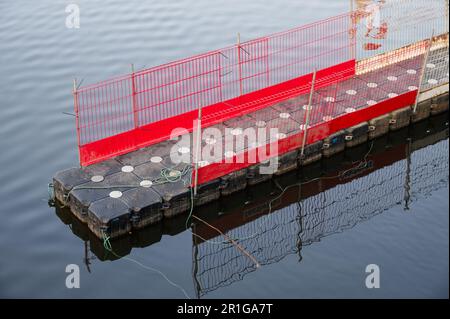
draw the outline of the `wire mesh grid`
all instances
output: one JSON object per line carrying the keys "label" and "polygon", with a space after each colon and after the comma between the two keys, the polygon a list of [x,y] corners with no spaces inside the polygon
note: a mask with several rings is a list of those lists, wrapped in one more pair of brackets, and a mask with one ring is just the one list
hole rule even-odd
{"label": "wire mesh grid", "polygon": [[425,62],[423,76],[420,88],[422,92],[439,86],[444,85],[449,83],[449,44],[448,33],[446,35],[435,37],[432,44],[427,57],[427,61]]}

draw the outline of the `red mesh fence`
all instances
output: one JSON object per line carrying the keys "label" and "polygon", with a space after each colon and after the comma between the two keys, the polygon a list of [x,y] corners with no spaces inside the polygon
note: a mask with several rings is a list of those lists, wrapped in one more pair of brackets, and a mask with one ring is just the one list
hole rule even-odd
{"label": "red mesh fence", "polygon": [[[300,77],[310,75],[314,69],[322,70],[354,60],[354,38],[351,33],[352,21],[349,13],[290,30],[164,65],[140,71],[121,77],[78,89],[75,93],[75,105],[77,117],[77,126],[82,166],[146,145],[141,139],[133,141],[129,136],[125,136],[130,142],[121,144],[107,139],[123,133],[152,128],[146,126],[165,120],[164,127],[180,127],[180,116],[187,115],[183,120],[191,119],[193,112],[200,107],[214,106],[209,113],[205,108],[205,118],[215,122],[219,122],[243,112],[265,106],[266,102],[272,99],[282,99],[290,95],[308,90],[311,81]],[[324,85],[339,78],[350,76],[354,73],[354,63],[349,63],[340,68],[337,72],[323,72],[318,80]],[[150,144],[167,136],[158,136],[158,132],[154,131],[155,139],[147,141]],[[274,91],[266,89],[278,85]],[[296,83],[288,82],[299,78]]]}

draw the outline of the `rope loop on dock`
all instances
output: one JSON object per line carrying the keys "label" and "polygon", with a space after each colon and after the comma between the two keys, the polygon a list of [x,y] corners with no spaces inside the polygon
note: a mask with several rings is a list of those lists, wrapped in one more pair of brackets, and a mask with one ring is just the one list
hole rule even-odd
{"label": "rope loop on dock", "polygon": [[[174,168],[178,167],[176,166],[172,168],[166,167],[162,169],[160,173],[160,177],[155,179],[152,184],[158,185],[166,183],[170,183],[177,182],[183,179],[184,176],[188,174],[191,170],[192,168],[188,165],[184,167],[180,170]],[[183,180],[183,181],[186,186],[187,181]]]}

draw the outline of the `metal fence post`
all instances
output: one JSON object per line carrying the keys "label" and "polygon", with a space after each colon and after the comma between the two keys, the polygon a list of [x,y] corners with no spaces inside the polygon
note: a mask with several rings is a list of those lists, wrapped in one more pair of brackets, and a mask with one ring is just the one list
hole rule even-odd
{"label": "metal fence post", "polygon": [[269,57],[269,49],[270,51],[269,42],[269,38],[266,38],[265,45],[266,63],[266,68],[267,76],[266,74],[267,87],[270,86],[270,74]]}
{"label": "metal fence post", "polygon": [[[81,145],[80,142],[81,141],[80,134],[79,115],[78,92],[77,81],[75,77],[73,80],[73,92],[74,104],[74,108],[76,123],[76,127],[77,143],[79,150]],[[79,161],[81,164],[81,158],[79,158]],[[80,157],[80,151],[79,153],[79,157]]]}
{"label": "metal fence post", "polygon": [[446,27],[447,32],[449,29],[449,0],[445,0],[445,14],[444,16]]}
{"label": "metal fence post", "polygon": [[134,128],[137,128],[139,125],[138,113],[136,99],[136,88],[135,77],[134,64],[131,64],[131,71],[132,91],[132,106],[133,116]]}
{"label": "metal fence post", "polygon": [[421,70],[419,80],[418,91],[416,95],[415,101],[413,109],[413,113],[416,113],[417,106],[421,89],[422,84],[424,76],[426,72],[426,66],[429,54],[432,44],[434,36],[434,30],[433,28],[432,34],[428,42],[427,50],[425,53],[424,59]]}
{"label": "metal fence post", "polygon": [[240,33],[237,34],[237,39],[238,61],[239,80],[239,88],[240,96],[243,95],[243,91],[242,74],[241,55],[241,47],[240,42],[241,44],[240,37]]}
{"label": "metal fence post", "polygon": [[356,11],[354,11],[354,9],[353,0],[350,0],[350,26],[351,30],[350,35],[350,51],[351,59],[356,59],[356,48],[357,34],[357,30]]}
{"label": "metal fence post", "polygon": [[308,105],[306,112],[306,118],[304,130],[302,145],[301,152],[301,158],[303,158],[304,154],[304,148],[306,143],[307,135],[308,128],[310,119],[310,111],[312,108],[312,103],[316,78],[316,69],[314,69],[313,77],[312,78],[310,94],[309,98]]}
{"label": "metal fence post", "polygon": [[202,112],[202,108],[203,107],[199,106],[198,111],[197,125],[195,139],[195,143],[194,164],[195,168],[194,170],[195,174],[194,179],[194,196],[197,195],[198,177],[198,164],[200,156],[201,144],[201,124]]}

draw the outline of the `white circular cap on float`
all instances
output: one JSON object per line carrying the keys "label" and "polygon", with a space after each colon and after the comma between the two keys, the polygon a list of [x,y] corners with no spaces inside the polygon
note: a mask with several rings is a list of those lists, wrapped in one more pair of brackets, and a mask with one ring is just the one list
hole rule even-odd
{"label": "white circular cap on float", "polygon": [[433,85],[438,83],[439,82],[435,79],[430,79],[427,81],[428,83]]}
{"label": "white circular cap on float", "polygon": [[399,79],[395,76],[389,76],[386,78],[390,81],[396,81]]}
{"label": "white circular cap on float", "polygon": [[290,116],[290,114],[288,113],[280,113],[279,116],[280,118],[285,119],[289,118]]}
{"label": "white circular cap on float", "polygon": [[335,100],[335,98],[328,96],[329,97],[325,97],[324,100],[327,102],[334,102]]}
{"label": "white circular cap on float", "polygon": [[369,100],[365,103],[370,106],[377,104],[378,103],[374,100]]}
{"label": "white circular cap on float", "polygon": [[125,167],[124,165],[121,169],[122,172],[129,173],[133,171],[134,170],[133,166],[127,165]]}
{"label": "white circular cap on float", "polygon": [[413,75],[417,73],[417,71],[413,69],[408,69],[406,72],[409,74]]}
{"label": "white circular cap on float", "polygon": [[398,94],[396,93],[389,93],[388,96],[389,98],[393,98],[398,96]]}
{"label": "white circular cap on float", "polygon": [[91,177],[91,181],[95,183],[102,182],[104,179],[105,178],[101,175],[95,175]]}
{"label": "white circular cap on float", "polygon": [[408,90],[411,91],[417,90],[419,88],[416,86],[408,86]]}
{"label": "white circular cap on float", "polygon": [[436,66],[436,65],[432,63],[430,63],[426,64],[426,67],[429,68],[435,68]]}
{"label": "white circular cap on float", "polygon": [[163,159],[159,156],[154,156],[150,158],[150,161],[153,163],[160,163],[162,160]]}
{"label": "white circular cap on float", "polygon": [[120,191],[111,191],[109,194],[110,197],[113,198],[120,198],[122,196],[122,192]]}
{"label": "white circular cap on float", "polygon": [[351,113],[355,111],[356,111],[356,109],[351,107],[349,107],[345,109],[346,114],[347,113]]}
{"label": "white circular cap on float", "polygon": [[329,116],[324,116],[323,119],[325,121],[330,121],[334,118],[333,117],[328,115]]}
{"label": "white circular cap on float", "polygon": [[312,108],[313,107],[308,105],[304,105],[302,106],[303,110],[311,110]]}
{"label": "white circular cap on float", "polygon": [[351,95],[356,95],[357,93],[357,91],[355,90],[348,90],[347,89],[346,94]]}
{"label": "white circular cap on float", "polygon": [[140,182],[140,186],[143,187],[147,188],[151,187],[153,183],[151,182],[153,181],[147,180],[143,180]]}
{"label": "white circular cap on float", "polygon": [[177,170],[173,169],[167,174],[171,177],[179,177],[181,174],[181,172]]}
{"label": "white circular cap on float", "polygon": [[186,154],[190,152],[190,149],[188,147],[182,146],[184,147],[180,147],[178,150],[178,152],[182,154]]}
{"label": "white circular cap on float", "polygon": [[378,84],[373,82],[369,82],[368,84],[367,82],[367,86],[370,88],[375,88],[379,85]]}
{"label": "white circular cap on float", "polygon": [[[306,124],[302,124],[299,126],[300,130],[305,130],[306,126],[307,128]],[[308,128],[310,127],[309,125]]]}

